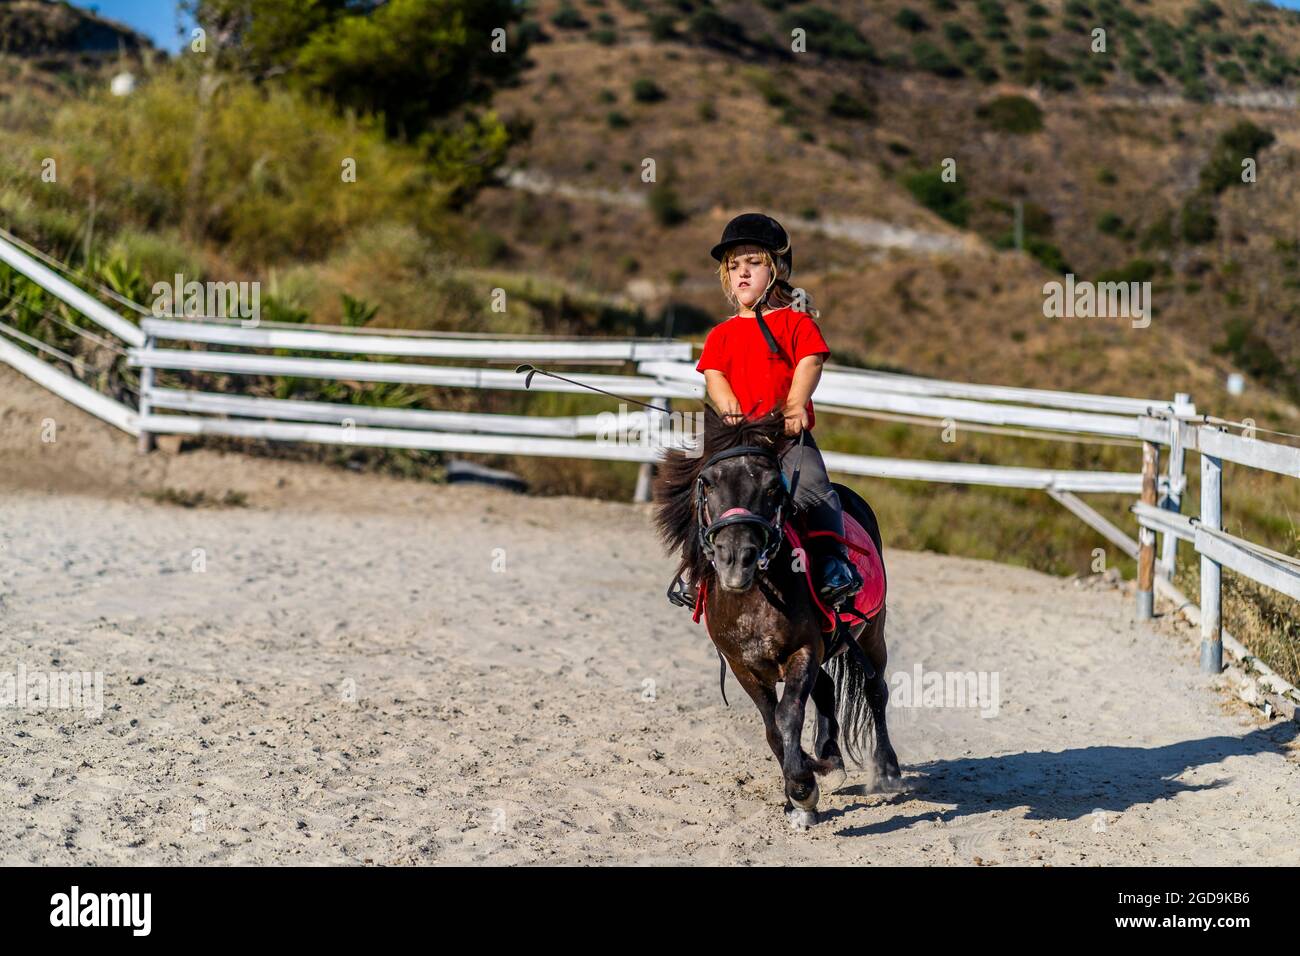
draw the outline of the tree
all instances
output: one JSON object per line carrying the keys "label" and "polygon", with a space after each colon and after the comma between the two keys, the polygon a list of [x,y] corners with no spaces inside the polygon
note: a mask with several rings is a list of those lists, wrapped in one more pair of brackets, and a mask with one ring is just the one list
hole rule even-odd
{"label": "tree", "polygon": [[[414,139],[466,106],[486,102],[494,86],[512,82],[524,64],[527,41],[518,29],[522,11],[510,0],[389,0],[385,3],[350,0],[186,0],[190,12],[207,31],[220,69],[236,71],[262,82],[281,75],[296,88],[326,96],[339,107],[382,116],[390,135]],[[494,30],[508,30],[504,52],[493,52]]]}

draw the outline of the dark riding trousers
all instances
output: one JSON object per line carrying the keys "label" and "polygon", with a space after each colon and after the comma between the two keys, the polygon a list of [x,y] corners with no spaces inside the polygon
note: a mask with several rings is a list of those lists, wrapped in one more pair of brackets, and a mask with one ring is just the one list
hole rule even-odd
{"label": "dark riding trousers", "polygon": [[[838,512],[840,508],[837,492],[832,488],[822,455],[810,430],[805,431],[799,482],[795,494],[795,501],[803,510],[810,510],[822,502],[830,502]],[[799,443],[795,439],[781,457],[782,471],[788,485],[792,477],[795,466],[800,463]]]}

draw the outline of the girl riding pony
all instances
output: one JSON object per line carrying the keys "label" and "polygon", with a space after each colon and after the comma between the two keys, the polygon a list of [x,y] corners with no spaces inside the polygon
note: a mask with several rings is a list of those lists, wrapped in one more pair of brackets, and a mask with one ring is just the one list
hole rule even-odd
{"label": "girl riding pony", "polygon": [[[779,406],[784,413],[787,436],[805,432],[802,454],[794,441],[780,459],[787,487],[801,453],[800,474],[795,497],[810,530],[826,530],[844,536],[841,502],[828,477],[822,455],[811,433],[816,421],[811,399],[830,351],[815,321],[819,314],[801,290],[795,290],[788,281],[792,270],[791,243],[784,229],[774,218],[751,212],[731,219],[710,254],[720,263],[718,272],[724,292],[738,312],[709,333],[697,369],[704,374],[709,398],[730,425],[744,417],[757,418]],[[839,540],[826,535],[808,538],[822,601],[832,607],[861,590],[863,581]]]}

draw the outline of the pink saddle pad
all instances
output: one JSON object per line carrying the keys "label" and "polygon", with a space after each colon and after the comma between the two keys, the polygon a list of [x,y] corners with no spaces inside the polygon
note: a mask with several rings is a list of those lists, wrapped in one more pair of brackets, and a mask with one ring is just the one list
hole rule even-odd
{"label": "pink saddle pad", "polygon": [[[874,542],[865,530],[846,509],[843,514],[845,535],[852,544],[865,549],[865,553],[856,550],[852,547],[846,547],[846,551],[858,570],[864,582],[864,586],[854,598],[855,609],[867,619],[874,617],[884,604],[886,593],[886,579],[881,556]],[[855,618],[841,613],[841,619],[852,622]]]}

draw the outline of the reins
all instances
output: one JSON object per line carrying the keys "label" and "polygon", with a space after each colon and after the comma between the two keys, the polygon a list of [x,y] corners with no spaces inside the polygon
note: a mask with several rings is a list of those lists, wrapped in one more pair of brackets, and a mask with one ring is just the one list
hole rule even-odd
{"label": "reins", "polygon": [[526,373],[525,382],[526,391],[531,385],[531,381],[536,374],[540,374],[601,394],[653,410],[671,414],[670,409],[614,393],[580,381],[528,364],[520,364],[515,369],[515,373]]}

